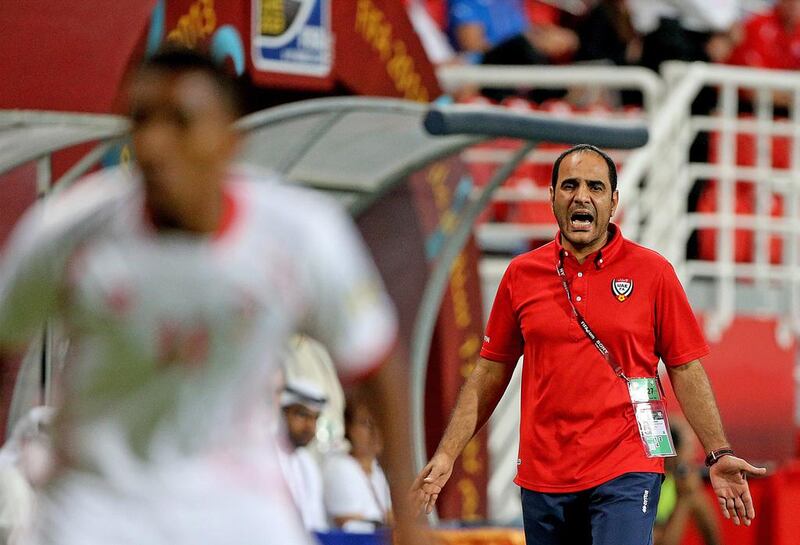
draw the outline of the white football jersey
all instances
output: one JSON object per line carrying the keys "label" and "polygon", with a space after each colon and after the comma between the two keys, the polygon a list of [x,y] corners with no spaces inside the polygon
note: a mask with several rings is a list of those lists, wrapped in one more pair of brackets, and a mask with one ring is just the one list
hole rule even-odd
{"label": "white football jersey", "polygon": [[[8,343],[27,339],[47,316],[61,318],[70,336],[72,353],[64,373],[61,423],[56,444],[67,470],[45,491],[42,542],[73,536],[82,543],[211,543],[216,533],[194,519],[242,512],[232,523],[246,526],[238,535],[248,535],[248,508],[255,513],[271,504],[282,521],[291,500],[282,482],[276,455],[264,456],[264,448],[274,450],[266,413],[273,412],[270,383],[289,335],[302,331],[326,344],[345,379],[369,372],[389,351],[396,337],[396,322],[391,303],[350,219],[334,204],[312,192],[279,184],[278,180],[241,171],[232,172],[225,187],[225,211],[220,231],[210,236],[155,230],[147,219],[141,182],[119,168],[95,175],[31,211],[15,233],[0,270],[0,341]],[[167,529],[122,538],[135,525],[130,517],[158,520]],[[182,514],[176,519],[197,527],[182,534],[169,527],[169,510]],[[255,518],[248,543],[265,543],[259,531],[269,526]],[[91,531],[76,522],[84,519],[100,528]],[[219,543],[235,542],[221,533]]]}

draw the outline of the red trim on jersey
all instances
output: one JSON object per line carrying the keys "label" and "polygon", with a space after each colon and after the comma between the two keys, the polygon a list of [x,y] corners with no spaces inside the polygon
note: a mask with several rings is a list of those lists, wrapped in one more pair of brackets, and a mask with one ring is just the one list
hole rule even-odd
{"label": "red trim on jersey", "polygon": [[[575,319],[556,270],[561,245],[559,236],[551,243],[513,259],[500,283],[487,326],[481,355],[489,360],[512,363],[524,354],[525,363],[522,369],[519,465],[515,482],[525,488],[549,493],[574,492],[590,488],[627,472],[663,472],[663,460],[646,458],[624,382],[616,377]],[[580,263],[570,254],[563,261],[575,305],[630,378],[655,376],[659,357],[669,366],[677,366],[706,355],[709,351],[685,294],[670,264],[655,252],[624,239],[614,224],[609,226],[609,243]],[[623,280],[633,285],[622,300],[615,291],[615,283]]]}
{"label": "red trim on jersey", "polygon": [[380,369],[389,361],[390,357],[399,344],[399,337],[396,333],[392,340],[387,344],[387,348],[380,352],[378,357],[374,358],[370,364],[356,372],[340,372],[339,376],[341,384],[345,387],[354,385],[365,381],[375,376]]}
{"label": "red trim on jersey", "polygon": [[233,196],[230,188],[226,186],[223,190],[222,200],[222,215],[217,229],[213,235],[214,240],[218,240],[230,231],[238,215],[238,204],[236,200]]}

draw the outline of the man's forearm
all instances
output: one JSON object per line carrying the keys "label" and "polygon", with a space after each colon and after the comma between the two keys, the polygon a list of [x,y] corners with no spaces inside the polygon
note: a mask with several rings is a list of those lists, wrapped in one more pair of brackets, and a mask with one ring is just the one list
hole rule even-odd
{"label": "man's forearm", "polygon": [[480,430],[489,418],[500,400],[513,374],[514,366],[510,364],[495,362],[480,358],[461,390],[454,410],[448,425],[438,447],[436,452],[442,452],[454,459],[458,457],[472,437]]}
{"label": "man's forearm", "polygon": [[674,392],[689,423],[695,432],[707,452],[724,447],[729,445],[725,436],[719,412],[709,380],[699,360],[695,360],[687,364],[677,367],[668,367],[667,369]]}

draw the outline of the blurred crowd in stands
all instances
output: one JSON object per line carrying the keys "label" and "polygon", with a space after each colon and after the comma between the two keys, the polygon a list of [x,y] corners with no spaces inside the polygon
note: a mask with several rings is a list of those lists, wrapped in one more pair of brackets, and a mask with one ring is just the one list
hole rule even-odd
{"label": "blurred crowd in stands", "polygon": [[412,20],[432,61],[437,64],[448,63],[523,65],[543,65],[578,63],[605,63],[611,65],[643,66],[655,70],[666,60],[702,61],[747,66],[792,70],[800,68],[800,0],[420,0],[405,0]]}

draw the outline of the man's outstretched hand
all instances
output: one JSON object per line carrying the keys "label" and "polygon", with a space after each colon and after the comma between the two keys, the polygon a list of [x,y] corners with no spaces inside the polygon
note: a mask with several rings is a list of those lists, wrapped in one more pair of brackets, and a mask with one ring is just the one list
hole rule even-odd
{"label": "man's outstretched hand", "polygon": [[755,517],[755,512],[746,477],[751,476],[762,476],[766,473],[766,469],[753,466],[743,459],[729,455],[721,457],[710,469],[710,480],[725,519],[733,519],[734,524],[739,525],[743,522],[747,527]]}

